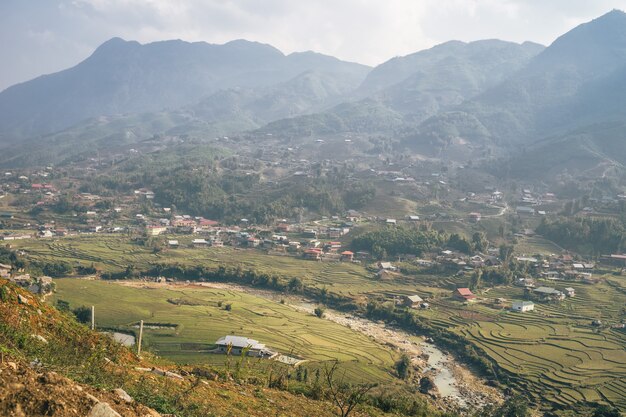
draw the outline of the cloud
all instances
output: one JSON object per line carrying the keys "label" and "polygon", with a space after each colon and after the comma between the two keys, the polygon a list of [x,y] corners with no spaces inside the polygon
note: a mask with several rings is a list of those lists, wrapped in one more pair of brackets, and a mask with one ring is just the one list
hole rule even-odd
{"label": "cloud", "polygon": [[56,71],[81,61],[103,41],[115,36],[144,43],[159,40],[175,38],[216,43],[242,38],[271,44],[285,52],[312,50],[336,56],[343,59],[376,65],[394,56],[408,54],[451,39],[468,41],[489,38],[497,38],[519,42],[530,40],[546,44],[579,23],[592,19],[614,8],[626,9],[626,0],[352,0],[176,0],[11,0],[1,0],[0,8],[0,61],[11,63],[0,72],[0,88],[45,72]]}

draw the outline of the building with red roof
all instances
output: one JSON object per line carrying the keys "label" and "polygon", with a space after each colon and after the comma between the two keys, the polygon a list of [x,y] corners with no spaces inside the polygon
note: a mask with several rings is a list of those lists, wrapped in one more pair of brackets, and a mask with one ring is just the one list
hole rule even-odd
{"label": "building with red roof", "polygon": [[465,301],[471,301],[475,299],[476,299],[476,297],[471,291],[469,288],[457,288],[454,292],[454,297],[460,300]]}

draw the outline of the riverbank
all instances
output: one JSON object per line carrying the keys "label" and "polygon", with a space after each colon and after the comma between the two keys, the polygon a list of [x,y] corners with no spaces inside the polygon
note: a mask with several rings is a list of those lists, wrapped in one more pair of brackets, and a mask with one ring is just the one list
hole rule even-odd
{"label": "riverbank", "polygon": [[[380,344],[408,355],[415,366],[422,371],[422,375],[430,377],[434,382],[437,388],[436,402],[446,409],[472,409],[503,401],[503,395],[496,389],[489,386],[481,379],[477,377],[465,366],[457,361],[450,355],[443,352],[432,343],[427,343],[420,338],[405,331],[386,324],[382,321],[376,321],[326,308],[324,318],[363,334]],[[230,290],[249,294],[284,304],[296,310],[309,314],[314,314],[314,310],[318,303],[300,296],[282,294],[268,290],[247,287],[235,284],[198,282],[190,283],[162,283],[139,281],[116,281],[117,284],[136,288],[204,288]]]}

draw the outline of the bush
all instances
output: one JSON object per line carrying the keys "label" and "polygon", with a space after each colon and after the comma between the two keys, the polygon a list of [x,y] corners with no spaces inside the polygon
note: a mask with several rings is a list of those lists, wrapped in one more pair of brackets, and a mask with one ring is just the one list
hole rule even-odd
{"label": "bush", "polygon": [[318,318],[322,318],[324,317],[325,309],[321,307],[316,307],[314,311],[314,313]]}

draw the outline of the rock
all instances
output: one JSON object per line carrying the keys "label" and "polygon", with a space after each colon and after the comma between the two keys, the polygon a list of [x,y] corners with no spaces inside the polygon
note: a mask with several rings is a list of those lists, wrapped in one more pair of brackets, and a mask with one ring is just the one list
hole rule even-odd
{"label": "rock", "polygon": [[38,359],[34,359],[34,360],[30,362],[29,366],[34,369],[37,369],[43,366],[43,363]]}
{"label": "rock", "polygon": [[132,397],[125,391],[123,389],[119,388],[113,390],[113,393],[117,395],[121,400],[127,403],[132,403],[133,401]]}
{"label": "rock", "polygon": [[27,298],[23,296],[20,294],[18,294],[18,301],[20,304],[29,305],[30,303]]}
{"label": "rock", "polygon": [[161,376],[165,376],[174,379],[178,379],[180,380],[185,379],[180,375],[169,371],[165,371],[157,368],[153,368],[151,372]]}
{"label": "rock", "polygon": [[87,417],[121,417],[121,415],[114,410],[108,403],[97,403],[91,410]]}
{"label": "rock", "polygon": [[16,383],[11,383],[10,385],[9,383],[9,388],[14,391],[20,391],[24,389],[25,388],[24,384]]}
{"label": "rock", "polygon": [[100,402],[99,399],[92,395],[88,393],[86,393],[86,398],[90,400],[91,402],[98,403]]}
{"label": "rock", "polygon": [[40,382],[45,383],[43,384],[54,385],[63,384],[65,381],[65,379],[59,375],[54,372],[48,372],[43,375],[39,378]]}
{"label": "rock", "polygon": [[26,415],[23,411],[21,406],[18,402],[15,406],[15,408],[14,412],[12,416],[17,417],[26,417]]}
{"label": "rock", "polygon": [[184,379],[183,376],[180,375],[172,372],[166,371],[165,376],[166,376],[173,379],[183,380]]}
{"label": "rock", "polygon": [[42,342],[43,343],[48,344],[48,343],[47,339],[40,335],[36,335],[34,334],[30,336]]}
{"label": "rock", "polygon": [[14,362],[6,362],[7,366],[15,371],[17,371],[18,368],[16,363]]}

